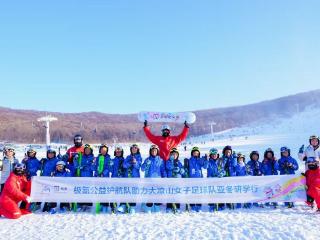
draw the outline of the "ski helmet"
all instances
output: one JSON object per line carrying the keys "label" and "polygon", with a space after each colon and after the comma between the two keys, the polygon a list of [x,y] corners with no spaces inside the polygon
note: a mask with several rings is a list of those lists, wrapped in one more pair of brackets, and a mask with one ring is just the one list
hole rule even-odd
{"label": "ski helmet", "polygon": [[24,174],[26,169],[26,165],[23,163],[18,163],[14,165],[13,170],[14,174],[18,175],[20,176]]}
{"label": "ski helmet", "polygon": [[267,154],[270,153],[272,154],[272,158],[274,158],[274,152],[271,148],[267,148],[264,153],[264,158],[267,158]]}
{"label": "ski helmet", "polygon": [[259,152],[257,151],[252,151],[250,154],[250,158],[252,161],[252,156],[254,155],[258,156],[258,160],[259,158]]}
{"label": "ski helmet", "polygon": [[27,154],[28,156],[33,153],[36,154],[37,153],[35,149],[31,147],[27,150]]}
{"label": "ski helmet", "polygon": [[13,152],[13,155],[15,155],[15,149],[11,147],[5,147],[4,146],[3,151],[5,155],[7,152]]}
{"label": "ski helmet", "polygon": [[54,159],[56,156],[56,151],[54,149],[50,148],[48,148],[47,151],[47,157],[48,159],[48,154],[53,153],[54,155]]}
{"label": "ski helmet", "polygon": [[90,144],[85,144],[84,149],[85,152],[85,149],[89,148],[91,150],[91,154],[93,154],[93,149]]}
{"label": "ski helmet", "polygon": [[106,152],[108,153],[109,148],[108,148],[107,144],[101,144],[99,147],[99,153],[101,153],[101,149],[104,148],[108,149],[107,150]]}
{"label": "ski helmet", "polygon": [[319,136],[315,135],[312,135],[311,137],[310,135],[309,142],[311,146],[311,142],[313,139],[317,139],[318,141],[317,147],[318,145],[319,147],[320,141],[320,140]]}
{"label": "ski helmet", "polygon": [[315,157],[308,157],[306,161],[307,163],[308,168],[312,170],[314,170],[318,168],[319,168],[319,163],[320,162],[316,161]]}
{"label": "ski helmet", "polygon": [[132,149],[135,148],[137,149],[137,153],[140,154],[140,149],[138,145],[136,144],[132,144],[130,147],[130,152],[132,152]]}
{"label": "ski helmet", "polygon": [[288,147],[284,146],[285,147],[281,147],[280,150],[281,155],[283,154],[281,153],[288,152],[289,157],[290,155],[290,149]]}
{"label": "ski helmet", "polygon": [[66,166],[66,163],[63,161],[58,161],[56,164],[56,166],[61,165]]}
{"label": "ski helmet", "polygon": [[156,145],[151,145],[149,151],[150,156],[151,155],[151,151],[154,149],[158,150],[157,151],[157,155],[159,155],[159,151],[160,151],[158,146]]}
{"label": "ski helmet", "polygon": [[179,158],[179,152],[177,148],[172,148],[170,152],[170,154],[175,153],[177,153],[178,154],[178,158]]}
{"label": "ski helmet", "polygon": [[161,131],[162,131],[166,130],[171,131],[171,129],[169,125],[163,125],[161,129]]}
{"label": "ski helmet", "polygon": [[230,150],[232,153],[232,147],[228,145],[223,148],[223,152],[222,152],[224,156],[226,154],[224,153],[228,150]]}
{"label": "ski helmet", "polygon": [[200,156],[200,151],[199,147],[196,147],[196,146],[192,148],[191,152],[191,156],[193,156],[193,153],[197,151],[197,153],[198,151]]}
{"label": "ski helmet", "polygon": [[83,139],[81,135],[80,134],[76,134],[74,137],[74,145],[77,147],[81,147],[83,143]]}
{"label": "ski helmet", "polygon": [[219,157],[218,149],[214,148],[211,148],[209,152],[209,156],[214,155],[218,155],[218,159]]}
{"label": "ski helmet", "polygon": [[116,152],[121,152],[121,157],[123,157],[124,153],[124,151],[122,147],[120,146],[116,146],[114,152],[114,156],[116,156]]}
{"label": "ski helmet", "polygon": [[245,159],[245,155],[241,153],[238,153],[237,155],[237,159],[241,158]]}

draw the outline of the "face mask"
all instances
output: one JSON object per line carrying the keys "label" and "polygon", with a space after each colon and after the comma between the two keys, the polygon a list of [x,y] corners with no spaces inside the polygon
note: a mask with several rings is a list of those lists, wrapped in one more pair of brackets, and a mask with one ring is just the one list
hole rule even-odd
{"label": "face mask", "polygon": [[309,164],[311,165],[308,165],[308,167],[311,171],[312,170],[318,169],[318,165],[313,164]]}

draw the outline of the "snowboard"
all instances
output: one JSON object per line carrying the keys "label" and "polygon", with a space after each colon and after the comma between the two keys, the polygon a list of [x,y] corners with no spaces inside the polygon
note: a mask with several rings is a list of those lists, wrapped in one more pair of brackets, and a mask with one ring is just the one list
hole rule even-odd
{"label": "snowboard", "polygon": [[196,120],[196,116],[194,113],[190,112],[149,112],[146,111],[138,113],[138,120],[143,123],[146,119],[149,122],[159,122],[178,123],[184,123],[185,121],[190,124],[194,123]]}

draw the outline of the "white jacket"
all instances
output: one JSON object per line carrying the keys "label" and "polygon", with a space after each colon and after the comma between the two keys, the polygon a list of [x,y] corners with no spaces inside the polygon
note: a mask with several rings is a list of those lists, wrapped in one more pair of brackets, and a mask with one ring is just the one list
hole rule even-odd
{"label": "white jacket", "polygon": [[[4,184],[9,176],[13,169],[14,164],[17,164],[18,162],[19,161],[15,158],[9,159],[6,157],[5,156],[3,160],[0,159],[0,160],[2,163],[2,171],[0,171],[0,183],[3,184]],[[1,166],[1,162],[0,164]]]}

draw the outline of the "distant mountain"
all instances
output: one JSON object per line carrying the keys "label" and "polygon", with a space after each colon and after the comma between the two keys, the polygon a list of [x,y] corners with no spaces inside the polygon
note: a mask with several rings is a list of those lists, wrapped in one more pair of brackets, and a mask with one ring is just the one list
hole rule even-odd
{"label": "distant mountain", "polygon": [[[61,142],[70,143],[75,133],[81,133],[84,137],[86,142],[102,142],[147,141],[142,130],[142,123],[138,122],[137,118],[135,114],[106,114],[97,112],[75,113],[67,113],[49,112],[25,110],[17,110],[8,108],[0,107],[0,140],[27,143],[43,143],[45,140],[45,129],[42,123],[36,121],[37,119],[47,114],[51,114],[59,119],[51,124],[51,138],[53,142]],[[190,136],[196,136],[206,134],[210,132],[210,122],[216,122],[212,129],[217,132],[236,127],[240,127],[258,121],[263,121],[267,122],[274,119],[290,117],[298,112],[302,112],[308,108],[320,108],[320,90],[312,91],[284,97],[268,101],[264,101],[259,103],[241,106],[194,111],[197,116],[197,122],[191,126],[191,131]],[[153,132],[156,134],[160,133],[160,124],[152,124]],[[177,134],[181,131],[182,125],[173,125],[173,134]]]}

